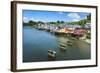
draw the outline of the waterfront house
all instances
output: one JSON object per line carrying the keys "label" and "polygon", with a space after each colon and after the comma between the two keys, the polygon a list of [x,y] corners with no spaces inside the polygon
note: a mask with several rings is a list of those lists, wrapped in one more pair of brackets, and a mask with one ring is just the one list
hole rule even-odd
{"label": "waterfront house", "polygon": [[73,29],[65,28],[67,27],[61,29],[60,28],[58,32],[64,33],[68,34],[66,33],[73,33],[74,30]]}
{"label": "waterfront house", "polygon": [[73,33],[74,36],[81,37],[85,35],[86,31],[85,29],[81,28],[76,28]]}
{"label": "waterfront house", "polygon": [[68,24],[64,26],[67,28],[69,28],[74,30],[76,28],[81,28],[83,27],[77,24],[73,25],[69,24],[68,26]]}

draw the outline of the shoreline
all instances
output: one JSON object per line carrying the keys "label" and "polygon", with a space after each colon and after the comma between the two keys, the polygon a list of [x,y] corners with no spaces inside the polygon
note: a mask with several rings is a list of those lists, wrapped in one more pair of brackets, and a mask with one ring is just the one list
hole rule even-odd
{"label": "shoreline", "polygon": [[81,40],[89,44],[91,44],[91,40],[89,39],[84,39],[86,40]]}

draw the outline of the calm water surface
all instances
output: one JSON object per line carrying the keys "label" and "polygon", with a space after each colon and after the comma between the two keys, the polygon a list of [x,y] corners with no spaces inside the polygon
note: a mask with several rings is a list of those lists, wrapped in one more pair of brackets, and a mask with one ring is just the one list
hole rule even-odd
{"label": "calm water surface", "polygon": [[[87,43],[82,41],[76,40],[72,40],[67,37],[57,36],[56,36],[53,34],[52,33],[36,29],[31,27],[26,27],[26,25],[23,29],[23,62],[35,62],[42,61],[46,61],[51,60],[48,57],[48,49],[52,49],[56,51],[56,56],[55,60],[57,61],[62,60],[76,60],[85,59],[89,59],[91,58],[90,53],[91,55],[90,50],[90,44]],[[63,50],[59,49],[59,42],[61,42],[65,43],[68,40],[72,41],[72,44],[74,45],[70,46],[66,45],[66,51],[61,51]]]}

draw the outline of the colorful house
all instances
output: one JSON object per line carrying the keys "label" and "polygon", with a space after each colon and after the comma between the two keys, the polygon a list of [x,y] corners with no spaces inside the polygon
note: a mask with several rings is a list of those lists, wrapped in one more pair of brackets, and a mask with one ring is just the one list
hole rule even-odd
{"label": "colorful house", "polygon": [[83,36],[85,34],[86,30],[81,28],[78,28],[74,30],[73,35],[76,36]]}
{"label": "colorful house", "polygon": [[63,28],[59,30],[59,32],[66,33],[73,33],[73,29],[65,28]]}

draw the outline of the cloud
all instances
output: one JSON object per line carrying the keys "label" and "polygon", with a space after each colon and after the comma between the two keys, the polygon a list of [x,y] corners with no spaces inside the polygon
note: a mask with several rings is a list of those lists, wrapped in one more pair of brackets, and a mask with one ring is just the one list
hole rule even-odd
{"label": "cloud", "polygon": [[30,20],[37,21],[32,17],[23,17],[23,21],[25,22],[29,22]]}
{"label": "cloud", "polygon": [[81,18],[79,14],[77,13],[71,13],[67,14],[67,17],[71,18],[70,19],[70,21],[75,21],[76,22],[80,20]]}
{"label": "cloud", "polygon": [[78,19],[80,19],[80,15],[77,13],[69,13],[67,16],[71,18]]}
{"label": "cloud", "polygon": [[28,22],[28,17],[23,17],[23,21],[26,22]]}
{"label": "cloud", "polygon": [[87,16],[85,16],[84,19],[87,19]]}
{"label": "cloud", "polygon": [[28,19],[30,20],[34,20],[32,21],[36,20],[32,17],[30,18]]}
{"label": "cloud", "polygon": [[28,18],[27,17],[23,17],[23,20],[28,20]]}
{"label": "cloud", "polygon": [[72,21],[76,22],[80,20],[78,19],[73,19]]}

